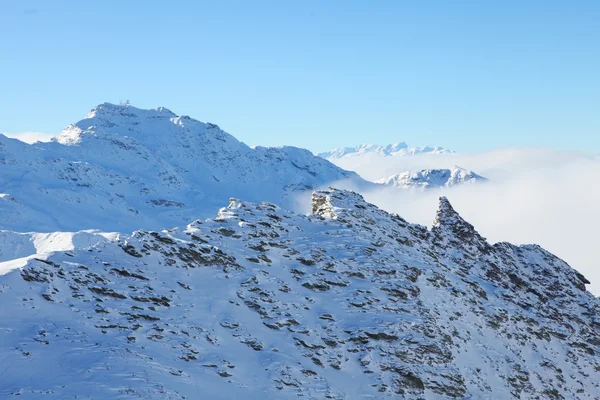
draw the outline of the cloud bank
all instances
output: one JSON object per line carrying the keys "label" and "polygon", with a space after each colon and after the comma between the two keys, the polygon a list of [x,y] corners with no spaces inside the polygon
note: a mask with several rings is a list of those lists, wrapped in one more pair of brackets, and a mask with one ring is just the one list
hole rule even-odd
{"label": "cloud bank", "polygon": [[536,243],[563,259],[586,276],[593,283],[587,288],[596,295],[600,295],[600,257],[598,253],[600,233],[600,157],[573,152],[560,152],[547,149],[503,149],[483,153],[406,157],[372,157],[351,168],[347,160],[337,163],[342,167],[355,170],[367,179],[376,179],[410,169],[433,168],[448,168],[455,164],[490,178],[491,182],[479,185],[466,185],[444,190],[435,190],[422,193],[385,189],[364,193],[367,200],[388,211],[397,213],[410,221],[431,227],[440,194],[447,196],[457,211],[491,242],[506,241],[517,244]]}
{"label": "cloud bank", "polygon": [[6,137],[17,139],[26,143],[31,144],[37,142],[49,142],[51,138],[57,136],[54,134],[38,132],[18,132],[16,133],[3,133]]}

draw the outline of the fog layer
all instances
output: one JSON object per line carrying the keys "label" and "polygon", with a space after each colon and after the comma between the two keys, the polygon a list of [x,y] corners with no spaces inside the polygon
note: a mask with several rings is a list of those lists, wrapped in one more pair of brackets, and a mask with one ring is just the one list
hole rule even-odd
{"label": "fog layer", "polygon": [[431,226],[440,194],[447,196],[457,211],[491,242],[508,241],[517,244],[536,243],[560,257],[585,275],[593,283],[587,287],[596,295],[600,295],[600,258],[598,252],[600,248],[600,157],[573,152],[561,152],[545,149],[503,149],[482,153],[402,157],[384,157],[372,155],[359,161],[349,158],[335,162],[340,166],[357,172],[366,179],[375,180],[410,169],[437,168],[448,168],[456,164],[491,179],[487,184],[465,185],[450,189],[420,192],[383,189],[363,193],[367,200],[388,211],[397,213],[409,221]]}

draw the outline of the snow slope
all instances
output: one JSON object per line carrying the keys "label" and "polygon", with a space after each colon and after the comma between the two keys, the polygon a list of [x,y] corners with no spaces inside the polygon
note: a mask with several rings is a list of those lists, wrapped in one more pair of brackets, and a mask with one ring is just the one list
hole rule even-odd
{"label": "snow slope", "polygon": [[473,172],[457,166],[450,169],[428,169],[416,171],[406,171],[375,182],[390,186],[405,189],[415,188],[418,189],[444,188],[465,184],[481,183],[487,181],[487,179]]}
{"label": "snow slope", "polygon": [[405,142],[398,142],[400,143],[390,144],[385,146],[370,144],[364,144],[353,147],[337,148],[327,152],[319,153],[318,156],[332,161],[343,158],[361,157],[367,154],[376,154],[382,156],[403,156],[425,154],[439,154],[452,153],[452,151],[439,147],[433,147],[429,146],[421,147],[409,147]]}
{"label": "snow slope", "polygon": [[0,231],[0,275],[8,272],[13,269],[23,267],[31,258],[45,258],[50,252],[89,248],[108,240],[113,240],[118,237],[118,233],[106,233],[89,230],[91,231],[69,232],[37,233],[20,233],[9,231]]}
{"label": "snow slope", "polygon": [[193,219],[208,216],[231,196],[242,197],[251,201],[273,201],[293,209],[296,196],[301,192],[341,181],[358,188],[369,184],[354,173],[343,170],[303,149],[291,147],[270,148],[260,147],[251,148],[213,124],[203,123],[186,116],[178,116],[163,107],[151,110],[105,103],[95,107],[86,118],[69,126],[52,142],[29,144],[0,135],[0,169],[0,229],[25,232],[78,231],[88,229],[107,231],[130,232],[136,229],[157,229],[184,224]]}
{"label": "snow slope", "polygon": [[298,215],[268,203],[255,204],[233,199],[215,218],[191,223],[187,227],[156,232],[140,231],[99,243],[90,249],[56,252],[44,260],[30,260],[25,267],[0,277],[0,398],[39,399],[91,398],[148,399],[255,399],[278,398],[335,399],[385,398],[426,399],[596,399],[600,397],[600,301],[585,290],[586,279],[559,259],[537,246],[491,245],[454,211],[448,200],[442,197],[432,230],[380,210],[352,191],[332,190],[313,193],[311,216]]}

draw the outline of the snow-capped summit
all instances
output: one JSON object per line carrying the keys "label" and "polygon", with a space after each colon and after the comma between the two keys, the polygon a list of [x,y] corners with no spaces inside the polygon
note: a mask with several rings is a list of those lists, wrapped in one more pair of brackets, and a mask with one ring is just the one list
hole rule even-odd
{"label": "snow-capped summit", "polygon": [[424,154],[438,154],[451,153],[452,151],[439,147],[433,147],[429,146],[421,147],[410,147],[404,142],[395,143],[383,146],[371,144],[364,144],[353,147],[337,148],[330,151],[317,154],[320,157],[330,160],[337,160],[342,158],[359,157],[368,154],[376,154],[382,156],[402,156]]}
{"label": "snow-capped summit", "polygon": [[479,183],[487,181],[487,179],[471,171],[457,166],[450,169],[428,169],[416,171],[407,171],[376,181],[376,182],[384,185],[406,189],[413,188],[420,189],[445,188],[457,185]]}
{"label": "snow-capped summit", "polygon": [[83,137],[88,134],[93,135],[103,134],[107,135],[132,136],[139,140],[143,140],[146,145],[156,145],[176,139],[178,127],[188,130],[194,130],[204,134],[210,129],[216,128],[222,136],[229,136],[235,140],[231,135],[226,134],[213,124],[200,122],[187,116],[178,116],[165,107],[159,107],[155,109],[141,109],[128,105],[117,105],[109,103],[103,103],[94,108],[84,119],[67,127],[56,137],[56,141],[62,144],[71,144],[80,143]]}
{"label": "snow-capped summit", "polygon": [[164,107],[147,110],[131,106],[103,103],[94,108],[83,120],[70,125],[52,142],[28,144],[0,135],[0,161],[3,171],[0,184],[7,197],[0,199],[0,228],[21,231],[75,231],[86,229],[123,232],[141,228],[158,229],[181,224],[188,220],[208,216],[209,211],[233,195],[255,201],[272,201],[293,209],[298,192],[319,188],[333,182],[347,182],[359,187],[370,184],[354,173],[340,168],[306,150],[293,147],[249,147],[214,124],[201,122],[187,116],[179,116]]}

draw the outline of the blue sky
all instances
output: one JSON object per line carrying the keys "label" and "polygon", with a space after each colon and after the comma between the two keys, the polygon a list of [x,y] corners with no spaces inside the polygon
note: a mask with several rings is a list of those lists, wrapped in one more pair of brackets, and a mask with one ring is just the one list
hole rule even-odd
{"label": "blue sky", "polygon": [[412,145],[438,145],[461,151],[475,151],[507,146],[543,146],[569,150],[600,152],[600,2],[591,0],[567,1],[323,1],[60,1],[0,0],[0,132],[30,131],[56,133],[70,123],[82,119],[96,104],[128,99],[139,108],[169,107],[174,112],[217,124],[248,144],[301,146],[316,151],[368,142],[383,144],[404,140]]}

